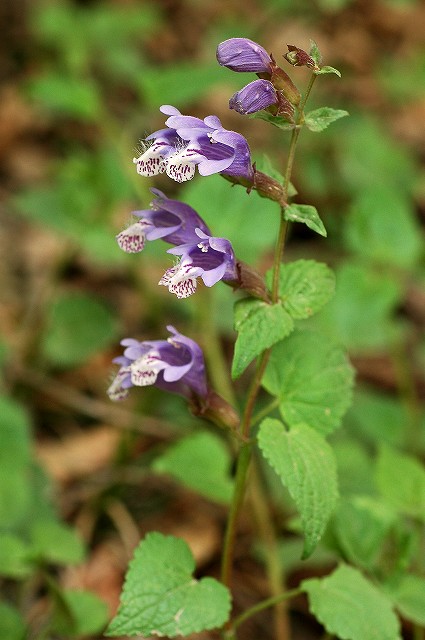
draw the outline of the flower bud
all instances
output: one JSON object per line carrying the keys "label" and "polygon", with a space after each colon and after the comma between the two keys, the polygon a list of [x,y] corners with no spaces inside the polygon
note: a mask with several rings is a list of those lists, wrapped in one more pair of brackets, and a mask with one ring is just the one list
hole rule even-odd
{"label": "flower bud", "polygon": [[250,114],[265,109],[271,105],[278,102],[278,98],[275,89],[270,81],[262,79],[258,79],[250,83],[234,94],[229,101],[229,108],[234,110],[243,115]]}
{"label": "flower bud", "polygon": [[272,60],[264,48],[251,40],[246,38],[231,38],[219,44],[217,48],[216,56],[219,64],[237,72],[271,73],[271,68]]}
{"label": "flower bud", "polygon": [[288,53],[283,56],[291,65],[296,66],[306,66],[313,69],[318,68],[313,58],[307,53],[303,50],[293,45],[287,45],[288,49]]}

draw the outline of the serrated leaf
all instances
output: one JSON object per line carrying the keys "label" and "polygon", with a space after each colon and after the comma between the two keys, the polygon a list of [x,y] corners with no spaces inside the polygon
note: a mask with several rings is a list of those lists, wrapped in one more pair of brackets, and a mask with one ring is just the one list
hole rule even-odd
{"label": "serrated leaf", "polygon": [[[416,458],[396,451],[387,446],[382,446],[378,458],[376,472],[376,480],[378,488],[385,501],[399,512],[425,521],[425,468]],[[397,474],[397,482],[393,481],[395,469]]]}
{"label": "serrated leaf", "polygon": [[230,594],[227,588],[216,580],[208,577],[197,580],[193,578],[195,563],[189,547],[183,540],[154,532],[148,534],[136,550],[127,573],[120,606],[117,614],[106,631],[106,635],[149,635],[175,637],[222,626],[228,620],[230,609]]}
{"label": "serrated leaf", "polygon": [[338,495],[337,483],[336,464],[331,447],[315,430],[305,424],[299,424],[287,430],[279,420],[267,418],[260,425],[258,436],[259,446],[264,456],[279,476],[293,498],[300,513],[305,540],[303,558],[307,558],[312,553],[323,533],[335,506]]}
{"label": "serrated leaf", "polygon": [[284,117],[280,116],[275,116],[268,112],[264,111],[260,111],[250,115],[250,117],[254,119],[260,119],[265,121],[269,123],[282,130],[287,131],[291,130],[295,128],[295,123],[290,121]]}
{"label": "serrated leaf", "polygon": [[270,305],[259,300],[249,299],[242,299],[235,304],[235,329],[239,332],[235,345],[232,367],[232,375],[234,379],[241,375],[250,362],[263,351],[269,348],[287,336],[292,330],[294,325],[290,316],[280,304]]}
{"label": "serrated leaf", "polygon": [[392,609],[389,599],[376,587],[363,576],[358,570],[342,564],[327,578],[304,580],[301,584],[302,589],[308,593],[310,610],[324,627],[328,633],[333,634],[342,640],[401,640],[399,621]]}
{"label": "serrated leaf", "polygon": [[320,70],[315,72],[317,74],[315,75],[328,74],[335,74],[339,77],[341,77],[341,72],[335,68],[330,66],[322,66]]}
{"label": "serrated leaf", "polygon": [[60,592],[60,597],[66,608],[65,612],[63,606],[58,606],[54,613],[51,626],[55,632],[68,638],[78,637],[91,635],[99,633],[105,626],[109,620],[108,609],[106,603],[93,593],[88,591],[67,589]]}
{"label": "serrated leaf", "polygon": [[403,617],[418,625],[425,626],[425,578],[408,574],[401,577],[397,584],[388,586],[388,594]]}
{"label": "serrated leaf", "polygon": [[326,107],[321,107],[306,114],[305,121],[306,126],[313,132],[320,132],[324,130],[332,123],[341,118],[349,115],[348,111]]}
{"label": "serrated leaf", "polygon": [[316,208],[311,205],[295,204],[293,203],[284,208],[284,216],[285,220],[302,223],[306,224],[309,228],[325,237],[327,236],[327,232],[319,215]]}
{"label": "serrated leaf", "polygon": [[154,471],[169,474],[184,485],[208,498],[221,503],[229,503],[233,490],[233,484],[230,474],[231,461],[228,449],[220,438],[208,432],[194,434],[183,439],[168,448],[153,464]]}
{"label": "serrated leaf", "polygon": [[71,367],[83,362],[96,352],[109,345],[117,338],[117,326],[116,319],[106,306],[94,299],[91,295],[80,293],[68,293],[60,296],[55,300],[50,311],[48,325],[44,335],[43,346],[44,355],[53,363],[60,366]]}
{"label": "serrated leaf", "polygon": [[78,564],[84,559],[85,553],[85,545],[77,532],[66,525],[58,521],[40,521],[35,523],[31,531],[32,554],[35,558],[50,562],[61,564]]}
{"label": "serrated leaf", "polygon": [[[279,294],[281,302],[286,311],[295,319],[307,318],[320,310],[334,294],[335,288],[335,274],[326,264],[317,262],[313,260],[298,260],[287,264],[282,264],[280,268]],[[266,278],[267,284],[271,288],[272,271],[268,271]]]}
{"label": "serrated leaf", "polygon": [[316,332],[304,331],[296,331],[284,341],[274,346],[262,383],[266,390],[280,399],[279,409],[286,423],[292,426],[304,422],[322,434],[328,434],[337,428],[351,401],[351,392],[354,374],[345,353],[338,344],[331,339]]}

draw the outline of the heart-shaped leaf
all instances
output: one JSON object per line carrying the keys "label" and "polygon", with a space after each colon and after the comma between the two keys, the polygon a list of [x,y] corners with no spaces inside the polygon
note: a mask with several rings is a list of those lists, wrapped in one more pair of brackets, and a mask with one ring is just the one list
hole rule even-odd
{"label": "heart-shaped leaf", "polygon": [[397,640],[401,640],[399,621],[392,608],[390,600],[373,584],[368,580],[355,568],[343,565],[335,570],[332,574],[322,579],[313,578],[303,581],[301,587],[308,593],[310,608],[312,612],[329,633],[343,640]]}
{"label": "heart-shaped leaf", "polygon": [[308,557],[314,550],[324,531],[330,516],[335,506],[338,494],[337,485],[336,462],[331,448],[321,435],[305,424],[299,424],[288,430],[284,426],[278,419],[266,418],[260,425],[258,440],[259,446],[264,456],[279,476],[293,498],[300,513],[305,539],[303,558]]}
{"label": "heart-shaped leaf", "polygon": [[353,370],[340,346],[331,339],[317,332],[303,331],[295,331],[292,335],[274,346],[262,383],[268,392],[280,399],[279,407],[283,418],[291,427],[303,422],[324,435],[333,431],[339,426],[342,417],[350,404],[353,379]]}
{"label": "heart-shaped leaf", "polygon": [[165,536],[157,532],[152,532],[147,535],[137,548],[128,570],[118,612],[108,628],[105,635],[114,636],[126,635],[133,636],[139,635],[175,637],[222,626],[228,620],[230,609],[230,594],[227,588],[213,578],[205,577],[198,581],[193,576],[195,564],[192,554],[187,544],[182,540],[172,536]]}

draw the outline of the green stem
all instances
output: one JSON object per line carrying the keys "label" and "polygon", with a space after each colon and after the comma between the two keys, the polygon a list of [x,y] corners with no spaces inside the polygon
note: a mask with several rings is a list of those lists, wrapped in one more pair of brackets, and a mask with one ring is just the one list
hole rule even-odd
{"label": "green stem", "polygon": [[[254,460],[258,464],[253,464],[252,476],[249,495],[256,524],[263,546],[265,557],[265,563],[271,596],[276,597],[280,596],[285,587],[283,583],[283,569],[274,524],[272,519],[265,489],[260,472],[258,461]],[[289,640],[290,634],[290,627],[286,603],[281,601],[274,606],[274,618],[275,636],[276,640]]]}
{"label": "green stem", "polygon": [[[289,188],[294,164],[296,147],[301,130],[304,123],[304,108],[317,76],[313,73],[310,79],[308,86],[299,106],[296,125],[292,131],[284,180],[283,189],[283,199],[287,202]],[[274,304],[278,301],[279,295],[279,288],[280,266],[282,261],[286,238],[288,223],[284,218],[284,208],[281,208],[280,225],[273,266],[272,301]]]}
{"label": "green stem", "polygon": [[[232,580],[232,572],[237,523],[245,492],[248,472],[252,451],[252,444],[249,440],[254,408],[260,388],[262,379],[272,350],[268,349],[261,354],[254,378],[249,389],[240,431],[241,435],[247,442],[240,446],[237,462],[234,493],[232,500],[225,534],[221,573],[222,582],[230,588]],[[288,158],[283,187],[286,201],[293,168],[296,147],[300,131],[304,122],[304,108],[316,78],[314,73],[310,80],[305,94],[299,106],[297,121],[292,133],[288,154]],[[273,303],[277,303],[279,296],[279,285],[280,265],[282,261],[288,224],[284,217],[284,209],[281,209],[280,226],[276,247],[274,261],[272,292],[271,298]],[[276,596],[266,601],[268,606],[272,606],[277,602],[281,602],[281,596]],[[234,630],[238,624],[229,627],[227,638],[235,638]],[[250,611],[257,612],[256,606]],[[246,615],[245,611],[237,620]]]}
{"label": "green stem", "polygon": [[277,604],[299,595],[302,591],[299,587],[291,590],[286,591],[276,596],[271,597],[260,602],[247,610],[237,617],[235,619],[232,624],[232,630],[234,630],[238,627],[249,618],[258,613]]}
{"label": "green stem", "polygon": [[262,419],[270,414],[274,409],[278,408],[280,402],[280,398],[274,398],[268,405],[256,413],[253,417],[251,423],[252,426],[259,423]]}
{"label": "green stem", "polygon": [[234,548],[237,521],[241,504],[244,498],[246,481],[251,455],[252,443],[246,443],[241,446],[238,456],[233,497],[227,522],[227,526],[224,539],[221,572],[221,579],[224,584],[230,587],[232,576]]}

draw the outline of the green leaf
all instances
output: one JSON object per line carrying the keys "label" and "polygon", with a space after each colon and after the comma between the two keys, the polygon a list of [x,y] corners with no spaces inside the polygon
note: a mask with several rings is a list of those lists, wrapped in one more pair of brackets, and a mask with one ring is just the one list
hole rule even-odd
{"label": "green leaf", "polygon": [[269,123],[282,130],[287,131],[292,130],[296,127],[295,123],[290,121],[284,117],[280,116],[276,116],[266,111],[260,111],[250,115],[251,119],[258,119],[263,120]]}
{"label": "green leaf", "polygon": [[376,480],[378,488],[385,501],[399,512],[425,521],[425,468],[419,461],[411,456],[400,453],[387,446],[382,446],[378,458],[376,472]]}
{"label": "green leaf", "polygon": [[[313,260],[297,260],[287,264],[282,264],[280,270],[279,295],[283,306],[293,319],[300,319],[307,318],[320,310],[334,294],[335,288],[335,274],[326,264],[317,262]],[[271,269],[265,278],[270,289],[273,273]]]}
{"label": "green leaf", "polygon": [[391,598],[395,606],[404,618],[418,625],[425,626],[425,578],[408,574],[401,577],[397,583],[388,587],[388,594]]}
{"label": "green leaf", "polygon": [[19,612],[16,608],[4,602],[0,602],[0,637],[5,640],[25,640],[27,637],[27,628],[25,622]]}
{"label": "green leaf", "polygon": [[84,120],[94,121],[98,119],[101,107],[101,102],[97,87],[95,83],[86,78],[84,82],[69,75],[58,74],[52,72],[32,80],[26,88],[30,98],[50,111],[57,114]]}
{"label": "green leaf", "polygon": [[346,347],[355,352],[369,351],[373,349],[382,349],[393,342],[396,326],[392,317],[403,295],[401,284],[393,275],[364,265],[351,262],[346,262],[336,270],[336,291],[334,297],[317,318],[320,328],[339,339]]}
{"label": "green leaf", "polygon": [[[375,263],[410,269],[416,265],[422,254],[423,247],[420,226],[418,222],[411,197],[402,193],[395,187],[389,184],[377,184],[372,187],[367,187],[357,194],[345,226],[345,241],[348,248],[362,257],[366,257]],[[397,237],[403,241],[394,241]]]}
{"label": "green leaf", "polygon": [[[140,94],[150,107],[158,109],[158,104],[175,104],[179,106],[187,103],[205,94],[215,85],[223,82],[222,68],[215,64],[209,63],[195,66],[192,61],[167,67],[162,66],[159,74],[158,67],[146,68],[139,75],[139,86]],[[236,79],[229,82],[236,85]]]}
{"label": "green leaf", "polygon": [[[373,462],[369,453],[361,443],[358,438],[353,438],[345,436],[346,437],[339,437],[333,444],[333,449],[337,464],[340,493],[344,496],[357,495],[361,494],[366,495],[371,495],[376,493],[375,487],[373,481]],[[348,420],[348,416],[344,420],[344,426]]]}
{"label": "green leaf", "polygon": [[[320,70],[315,72],[317,74],[315,75],[330,74],[335,74],[339,77],[341,77],[341,72],[335,68],[331,66],[322,66]],[[349,115],[346,113],[344,113],[344,115]]]}
{"label": "green leaf", "polygon": [[83,561],[85,556],[85,545],[75,530],[58,521],[37,521],[34,525],[31,531],[32,550],[31,550],[33,557],[57,564],[77,564]]}
{"label": "green leaf", "polygon": [[376,565],[384,549],[385,540],[396,520],[396,515],[394,511],[380,501],[368,496],[354,496],[350,500],[346,500],[341,503],[335,516],[334,529],[345,558],[349,561],[372,572]]}
{"label": "green leaf", "polygon": [[[259,260],[263,252],[274,246],[279,224],[279,208],[276,203],[266,199],[260,199],[254,191],[247,195],[237,186],[231,186],[228,181],[219,176],[214,175],[198,181],[191,181],[183,190],[182,199],[198,211],[207,224],[213,229],[216,236],[221,237],[231,238],[234,249],[238,259],[251,263]],[[221,211],[227,211],[230,215],[217,215]],[[210,197],[213,192],[215,197]]]}
{"label": "green leaf", "polygon": [[65,367],[75,366],[87,360],[91,355],[113,343],[117,336],[117,324],[115,318],[106,306],[96,300],[90,295],[82,293],[67,293],[58,297],[54,302],[50,311],[48,325],[44,335],[43,346],[44,355],[54,364]]}
{"label": "green leaf", "polygon": [[[377,185],[377,176],[385,177],[385,183],[390,185],[401,193],[411,195],[415,188],[417,177],[417,165],[410,149],[401,145],[400,140],[392,139],[387,128],[383,126],[382,118],[376,121],[364,116],[351,116],[344,126],[344,144],[337,149],[336,164],[340,169],[343,182],[355,196],[367,187],[373,190]],[[396,244],[396,240],[392,239],[391,245]]]}
{"label": "green leaf", "polygon": [[30,430],[29,417],[22,407],[10,398],[0,396],[0,466],[1,472],[0,495],[0,521],[3,527],[13,527],[24,519],[30,506]]}
{"label": "green leaf", "polygon": [[287,336],[292,330],[294,325],[290,316],[280,304],[270,305],[264,302],[248,298],[235,303],[235,328],[239,333],[236,341],[232,366],[232,378],[234,379],[241,375],[250,362],[263,351],[269,348]]}
{"label": "green leaf", "polygon": [[165,453],[155,460],[152,468],[159,473],[167,473],[189,488],[212,500],[223,503],[229,503],[233,490],[233,484],[230,474],[231,459],[228,450],[221,438],[207,432],[193,434],[183,439],[168,448]]}
{"label": "green leaf", "polygon": [[348,410],[346,422],[353,431],[375,449],[375,445],[385,443],[391,446],[402,446],[405,438],[405,425],[409,423],[409,410],[404,403],[400,403],[399,398],[369,390],[359,389],[355,393],[352,407]]}
{"label": "green leaf", "polygon": [[188,545],[183,540],[154,532],[148,534],[136,550],[127,573],[119,609],[107,630],[106,635],[149,635],[175,637],[220,627],[228,620],[230,609],[230,593],[226,587],[213,578],[207,577],[197,580],[192,576],[196,565]]}
{"label": "green leaf", "polygon": [[322,57],[319,48],[317,44],[314,40],[310,39],[310,49],[309,54],[313,59],[316,64],[316,65],[320,65],[322,60]]}
{"label": "green leaf", "polygon": [[296,222],[304,223],[311,229],[321,235],[327,237],[327,232],[320,218],[316,208],[311,205],[295,204],[291,204],[284,208],[284,216],[285,220]]}
{"label": "green leaf", "polygon": [[51,625],[53,630],[57,633],[67,637],[78,637],[96,634],[102,631],[108,621],[109,616],[107,604],[93,593],[88,591],[78,590],[61,590],[60,597],[63,602],[55,609]]}
{"label": "green leaf", "polygon": [[320,132],[324,130],[333,122],[345,116],[349,115],[347,111],[325,107],[324,107],[308,112],[305,117],[305,124],[311,131]]}
{"label": "green leaf", "polygon": [[29,545],[16,535],[6,532],[0,532],[0,575],[12,578],[19,579],[27,577],[32,571],[32,567],[29,561],[30,551]]}
{"label": "green leaf", "polygon": [[370,582],[356,569],[342,564],[329,576],[322,579],[310,579],[302,581],[301,586],[308,594],[311,611],[328,632],[343,640],[401,640],[399,621],[392,609],[391,604],[387,597]]}
{"label": "green leaf", "polygon": [[321,435],[305,424],[298,424],[287,430],[279,420],[267,418],[260,425],[258,436],[258,444],[264,456],[276,472],[294,500],[301,517],[305,540],[303,558],[307,558],[313,552],[323,533],[335,506],[338,495],[336,468],[335,460],[331,448]]}
{"label": "green leaf", "polygon": [[328,434],[337,428],[351,401],[351,390],[353,382],[353,370],[344,352],[336,342],[316,332],[304,331],[295,331],[291,336],[273,347],[271,356],[263,380],[263,385],[269,393],[278,397],[280,402],[279,408],[285,422],[292,426],[301,423],[306,423],[321,434]]}

